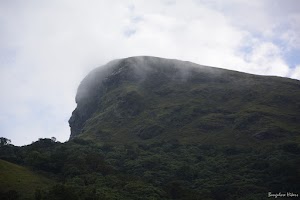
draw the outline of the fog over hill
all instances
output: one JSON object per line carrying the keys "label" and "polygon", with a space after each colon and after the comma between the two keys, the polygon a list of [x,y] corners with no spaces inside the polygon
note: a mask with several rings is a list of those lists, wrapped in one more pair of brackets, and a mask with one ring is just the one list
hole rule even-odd
{"label": "fog over hill", "polygon": [[71,135],[69,141],[61,143],[52,138],[44,138],[25,146],[19,147],[8,144],[4,137],[0,146],[0,167],[3,177],[0,175],[0,199],[37,199],[46,200],[61,199],[88,200],[92,199],[99,200],[169,199],[192,200],[204,199],[211,200],[236,200],[265,199],[281,195],[300,196],[300,123],[300,81],[286,78],[254,75],[217,68],[198,65],[190,62],[153,57],[143,56],[115,60],[90,72],[79,85],[76,97],[77,106],[70,119]]}
{"label": "fog over hill", "polygon": [[185,61],[145,56],[131,57],[112,61],[107,64],[92,71],[85,77],[79,86],[76,97],[77,107],[74,111],[69,121],[71,129],[71,138],[78,137],[114,142],[127,142],[163,139],[177,139],[182,142],[206,142],[213,143],[217,142],[226,143],[238,142],[243,143],[255,142],[259,140],[275,140],[290,137],[298,137],[300,128],[298,123],[300,114],[300,97],[299,93],[300,85],[299,81],[286,78],[253,75],[234,71],[200,65]]}

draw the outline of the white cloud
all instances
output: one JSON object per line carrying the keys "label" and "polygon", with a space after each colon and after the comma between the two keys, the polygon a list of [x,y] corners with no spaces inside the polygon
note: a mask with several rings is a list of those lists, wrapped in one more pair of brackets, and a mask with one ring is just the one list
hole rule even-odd
{"label": "white cloud", "polygon": [[289,68],[282,58],[281,55],[280,49],[275,45],[271,43],[260,43],[254,47],[252,52],[248,55],[248,62],[246,62],[250,65],[248,67],[250,71],[249,72],[265,75],[270,75],[287,76],[289,72]]}
{"label": "white cloud", "polygon": [[[298,67],[294,70],[289,68],[283,53],[299,48],[298,36],[300,31],[297,21],[299,10],[295,1],[289,0],[291,7],[277,0],[277,6],[270,0],[239,1],[235,0],[226,1],[216,0],[212,1],[202,0],[171,1],[167,0],[139,1],[141,0],[123,1],[119,0],[105,1],[89,0],[91,1],[69,0],[38,1],[30,0],[28,1],[1,1],[0,6],[0,90],[1,94],[0,134],[11,139],[14,144],[26,144],[40,137],[49,137],[54,136],[63,141],[67,139],[69,135],[67,120],[76,106],[74,100],[77,86],[86,73],[95,67],[117,58],[139,55],[149,55],[187,60],[202,64],[220,67],[258,74],[288,76],[299,79]],[[277,40],[283,41],[284,45],[273,42]],[[280,7],[282,12],[276,12]]]}
{"label": "white cloud", "polygon": [[294,79],[296,79],[300,80],[300,65],[297,66],[292,70],[291,75],[290,77]]}

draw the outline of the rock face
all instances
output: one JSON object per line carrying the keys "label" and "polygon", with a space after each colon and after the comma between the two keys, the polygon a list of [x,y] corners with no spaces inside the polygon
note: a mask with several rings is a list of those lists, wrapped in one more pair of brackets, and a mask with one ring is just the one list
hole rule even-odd
{"label": "rock face", "polygon": [[300,128],[300,85],[299,81],[285,78],[260,76],[216,68],[203,66],[183,61],[143,56],[145,57],[132,57],[113,61],[104,66],[97,68],[88,74],[79,85],[76,97],[77,108],[73,112],[69,122],[71,129],[71,139],[75,137],[82,137],[104,141],[123,142],[153,140],[159,139],[163,140],[176,139],[182,142],[227,142],[233,138],[245,143],[254,140],[273,140],[289,137],[298,137]]}

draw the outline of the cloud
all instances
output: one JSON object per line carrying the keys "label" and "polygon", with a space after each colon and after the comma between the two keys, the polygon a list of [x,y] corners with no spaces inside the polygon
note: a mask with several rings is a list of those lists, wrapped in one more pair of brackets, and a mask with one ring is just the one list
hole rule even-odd
{"label": "cloud", "polygon": [[74,100],[77,87],[82,79],[91,69],[104,64],[113,59],[138,55],[148,55],[187,60],[202,64],[258,74],[283,76],[287,76],[299,79],[299,63],[289,57],[300,49],[299,38],[299,2],[291,0],[283,1],[238,0],[220,1],[195,0],[177,1],[164,0],[142,1],[137,0],[125,1],[118,0],[104,1],[91,0],[83,2],[79,0],[27,1],[0,1],[0,89],[1,95],[0,134],[11,139],[14,145],[27,144],[41,137],[49,137],[54,136],[63,142],[69,138],[69,129],[67,121],[76,105]]}
{"label": "cloud", "polygon": [[291,75],[292,73],[291,78],[292,78],[300,80],[300,65],[297,66],[293,69]]}

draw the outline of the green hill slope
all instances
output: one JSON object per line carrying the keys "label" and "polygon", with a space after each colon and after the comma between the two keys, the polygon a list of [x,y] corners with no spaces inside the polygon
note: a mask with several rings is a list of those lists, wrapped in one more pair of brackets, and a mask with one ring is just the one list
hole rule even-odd
{"label": "green hill slope", "polygon": [[[0,147],[0,159],[23,164],[23,165],[57,178],[57,184],[38,191],[41,199],[47,200],[58,199],[87,200],[120,199],[167,199],[196,200],[200,199],[223,200],[237,200],[268,199],[269,192],[300,195],[300,81],[285,78],[260,76],[198,65],[188,62],[150,57],[135,57],[113,61],[92,71],[81,83],[76,94],[77,107],[70,118],[71,138],[67,143],[61,143],[45,138],[23,147],[8,145]],[[5,192],[12,189],[29,197],[36,188],[48,185],[47,180],[20,166],[0,161],[1,188]]]}
{"label": "green hill slope", "polygon": [[0,191],[1,195],[14,197],[18,196],[22,196],[22,200],[24,198],[32,199],[34,198],[34,194],[36,189],[42,189],[54,183],[51,180],[35,173],[22,166],[17,165],[3,160],[0,160]]}
{"label": "green hill slope", "polygon": [[76,98],[77,106],[69,122],[71,129],[71,138],[78,136],[83,138],[97,139],[98,141],[123,143],[130,142],[148,142],[160,140],[177,140],[181,143],[201,143],[254,145],[261,143],[288,140],[299,140],[300,126],[300,82],[292,79],[254,75],[227,70],[203,66],[181,61],[150,57],[133,57],[112,62],[91,72],[80,84]]}

